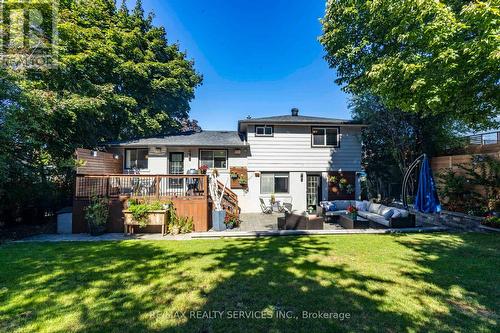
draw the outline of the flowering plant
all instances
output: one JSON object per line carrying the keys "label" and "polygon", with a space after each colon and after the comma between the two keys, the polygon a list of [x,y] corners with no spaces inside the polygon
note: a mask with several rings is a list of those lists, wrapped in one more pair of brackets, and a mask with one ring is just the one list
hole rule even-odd
{"label": "flowering plant", "polygon": [[481,223],[481,224],[489,226],[495,228],[500,228],[500,217],[492,215],[488,215]]}
{"label": "flowering plant", "polygon": [[348,214],[355,216],[357,215],[358,211],[358,209],[354,206],[351,205],[347,207],[347,210]]}
{"label": "flowering plant", "polygon": [[207,170],[209,169],[208,165],[201,165],[198,169],[202,174],[206,174]]}

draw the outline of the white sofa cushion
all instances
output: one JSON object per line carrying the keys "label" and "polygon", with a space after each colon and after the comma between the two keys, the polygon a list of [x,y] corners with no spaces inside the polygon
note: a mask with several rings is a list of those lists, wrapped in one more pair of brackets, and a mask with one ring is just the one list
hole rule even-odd
{"label": "white sofa cushion", "polygon": [[358,211],[358,215],[364,218],[368,218],[369,213],[370,214],[372,214],[366,211]]}
{"label": "white sofa cushion", "polygon": [[364,201],[355,201],[355,206],[358,211],[367,211],[367,209],[366,202]]}
{"label": "white sofa cushion", "polygon": [[370,206],[368,211],[371,213],[379,214],[378,213],[379,209],[381,205],[380,204],[372,203]]}
{"label": "white sofa cushion", "polygon": [[399,218],[399,217],[403,218],[407,218],[409,216],[409,212],[406,210],[398,208],[391,208],[393,209],[395,213],[393,214],[393,218]]}
{"label": "white sofa cushion", "polygon": [[369,220],[389,227],[390,223],[388,220],[384,219],[384,217],[380,215],[375,213],[365,212],[360,212],[359,215],[360,216],[365,218]]}
{"label": "white sofa cushion", "polygon": [[337,216],[344,215],[348,213],[347,210],[339,210],[335,211],[326,211],[325,214],[327,216]]}
{"label": "white sofa cushion", "polygon": [[374,214],[374,216],[371,216],[369,219],[374,222],[384,225],[388,227],[390,227],[390,221],[384,218],[383,216]]}

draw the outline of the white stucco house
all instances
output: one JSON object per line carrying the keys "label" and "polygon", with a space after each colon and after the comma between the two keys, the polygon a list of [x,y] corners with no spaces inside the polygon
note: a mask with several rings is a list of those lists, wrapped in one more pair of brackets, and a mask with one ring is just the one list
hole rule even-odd
{"label": "white stucco house", "polygon": [[[362,171],[361,162],[361,132],[363,125],[351,120],[334,119],[299,115],[298,109],[292,109],[291,114],[261,118],[247,118],[238,122],[236,131],[205,131],[109,143],[110,150],[123,156],[124,170],[144,174],[158,175],[171,174],[184,174],[197,170],[203,165],[217,169],[222,178],[237,196],[242,213],[261,212],[259,197],[268,200],[273,194],[279,201],[291,203],[294,209],[304,210],[320,201],[346,197],[351,198],[360,196],[359,175]],[[339,192],[336,185],[342,178],[347,191]]]}

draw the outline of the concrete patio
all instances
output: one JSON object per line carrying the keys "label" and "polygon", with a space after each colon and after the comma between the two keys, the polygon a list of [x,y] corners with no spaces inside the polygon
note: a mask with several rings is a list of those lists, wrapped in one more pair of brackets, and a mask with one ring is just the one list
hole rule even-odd
{"label": "concrete patio", "polygon": [[[246,213],[240,215],[241,225],[237,228],[230,230],[235,232],[242,231],[269,231],[278,230],[277,221],[278,217],[283,217],[285,213],[274,213],[270,214],[256,213]],[[343,229],[341,226],[335,223],[324,223],[324,230],[339,230]]]}

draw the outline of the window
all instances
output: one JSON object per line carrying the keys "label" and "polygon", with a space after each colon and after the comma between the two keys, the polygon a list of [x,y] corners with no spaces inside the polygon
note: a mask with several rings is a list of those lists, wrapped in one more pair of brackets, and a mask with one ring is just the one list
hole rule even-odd
{"label": "window", "polygon": [[338,147],[338,137],[339,129],[335,127],[336,128],[324,128],[312,127],[312,147]]}
{"label": "window", "polygon": [[199,165],[206,165],[210,168],[225,169],[227,168],[227,150],[200,150],[200,158]]}
{"label": "window", "polygon": [[261,173],[261,194],[282,193],[289,193],[289,173]]}
{"label": "window", "polygon": [[148,149],[146,148],[143,148],[139,149],[129,149],[125,150],[125,168],[128,169],[148,169]]}
{"label": "window", "polygon": [[258,136],[273,136],[274,130],[273,126],[271,125],[257,125],[255,128],[255,135]]}

